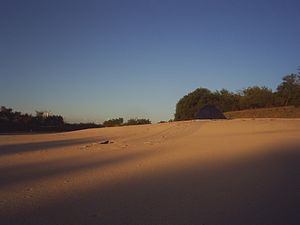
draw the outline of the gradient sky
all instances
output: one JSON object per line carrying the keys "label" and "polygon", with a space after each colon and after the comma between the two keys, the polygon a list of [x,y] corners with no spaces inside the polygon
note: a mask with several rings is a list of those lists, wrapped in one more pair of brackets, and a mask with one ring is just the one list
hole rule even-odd
{"label": "gradient sky", "polygon": [[162,0],[158,1],[150,0],[127,1],[123,0],[91,1],[39,0],[35,1],[27,0],[0,0],[0,104],[23,112],[32,113],[36,110],[49,110],[55,114],[63,115],[67,121],[90,121],[101,122],[106,119],[116,117],[137,117],[148,118],[154,121],[173,119],[176,102],[184,95],[201,86],[212,90],[224,88],[234,91],[253,85],[265,85],[273,89],[280,83],[283,75],[295,72],[300,64],[300,0],[206,0],[190,1]]}

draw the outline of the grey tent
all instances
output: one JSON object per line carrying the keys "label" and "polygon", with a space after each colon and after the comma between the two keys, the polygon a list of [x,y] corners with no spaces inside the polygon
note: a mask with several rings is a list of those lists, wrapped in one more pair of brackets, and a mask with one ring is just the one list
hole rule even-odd
{"label": "grey tent", "polygon": [[200,109],[195,115],[195,119],[226,119],[226,118],[223,113],[214,106],[212,105],[206,105]]}

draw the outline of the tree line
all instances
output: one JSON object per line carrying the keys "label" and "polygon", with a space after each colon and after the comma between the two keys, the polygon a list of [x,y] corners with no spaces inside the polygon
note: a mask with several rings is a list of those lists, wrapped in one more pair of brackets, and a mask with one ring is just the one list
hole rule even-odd
{"label": "tree line", "polygon": [[125,124],[123,118],[114,118],[116,119],[112,119],[104,121],[103,126],[108,127],[123,126],[136,125],[151,124],[151,121],[149,119],[145,119],[133,118],[129,119]]}
{"label": "tree line", "polygon": [[136,118],[134,119],[130,119],[124,123],[124,119],[122,118],[111,119],[106,121],[102,124],[88,123],[66,123],[61,115],[50,115],[47,113],[37,111],[35,116],[28,114],[24,114],[20,112],[14,111],[10,108],[4,107],[6,106],[1,106],[0,111],[0,133],[11,132],[53,132],[70,131],[91,128],[110,127],[119,126],[134,125],[151,124],[151,121],[148,119],[140,119]]}
{"label": "tree line", "polygon": [[41,112],[37,112],[37,116],[33,116],[29,114],[22,114],[21,112],[13,111],[13,109],[1,106],[0,113],[0,132],[42,132],[48,132],[69,131],[82,129],[93,128],[101,127],[103,126],[93,123],[65,123],[63,117],[59,115],[50,115],[44,116]]}
{"label": "tree line", "polygon": [[175,120],[186,120],[193,119],[197,111],[202,107],[206,105],[213,105],[223,112],[242,110],[246,109],[263,108],[285,106],[300,106],[300,69],[298,74],[291,74],[287,75],[282,78],[282,83],[279,84],[274,92],[270,88],[263,86],[262,87],[258,86],[249,87],[237,92],[231,92],[225,89],[214,91],[204,88],[199,88],[181,98],[176,105]]}

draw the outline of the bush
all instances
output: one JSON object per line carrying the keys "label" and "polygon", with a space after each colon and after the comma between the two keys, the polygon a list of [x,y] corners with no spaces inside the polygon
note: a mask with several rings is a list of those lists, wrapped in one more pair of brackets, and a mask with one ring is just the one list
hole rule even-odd
{"label": "bush", "polygon": [[103,122],[103,125],[106,127],[110,127],[121,126],[123,123],[124,119],[122,118],[114,118],[116,119],[111,119]]}
{"label": "bush", "polygon": [[151,124],[151,121],[148,119],[139,119],[135,118],[137,119],[130,119],[123,125],[140,125],[147,124]]}

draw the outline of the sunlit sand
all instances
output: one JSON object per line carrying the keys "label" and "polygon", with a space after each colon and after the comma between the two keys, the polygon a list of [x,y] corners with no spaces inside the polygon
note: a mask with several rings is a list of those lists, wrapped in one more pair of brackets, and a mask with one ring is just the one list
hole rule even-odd
{"label": "sunlit sand", "polygon": [[[93,129],[64,133],[13,135],[0,135],[0,224],[35,224],[39,225],[54,224],[104,224],[108,225],[121,224],[244,224],[299,224],[300,180],[300,119],[242,119],[238,120],[203,121],[190,121],[148,125]],[[109,144],[99,144],[104,140],[110,140]]]}

